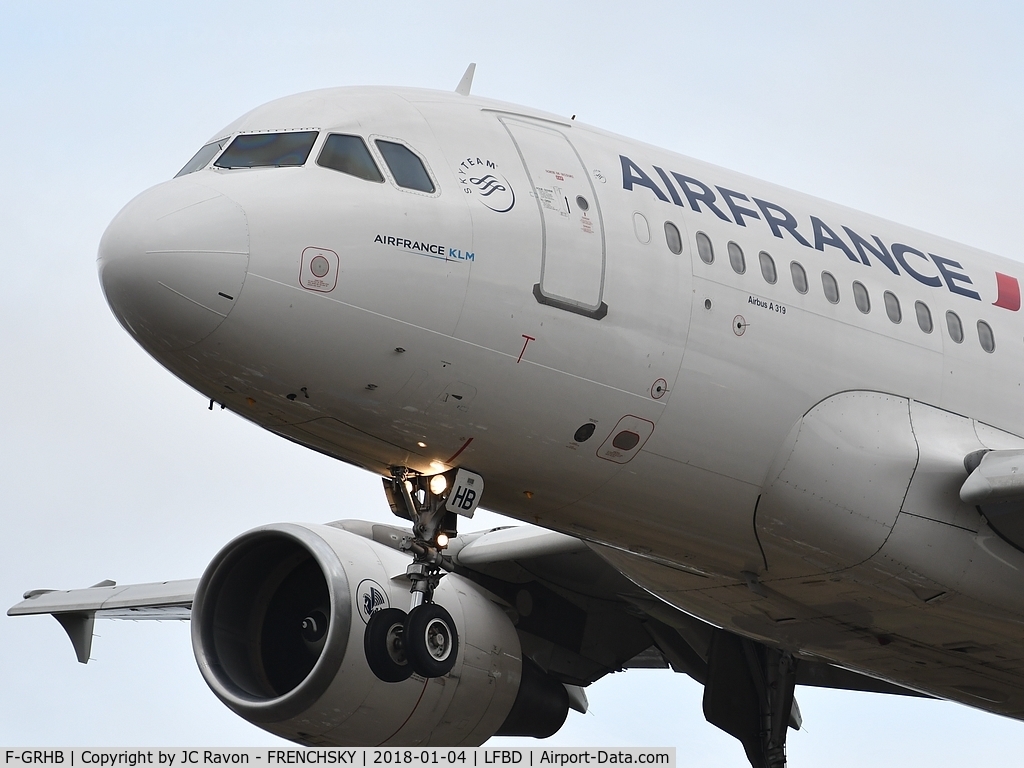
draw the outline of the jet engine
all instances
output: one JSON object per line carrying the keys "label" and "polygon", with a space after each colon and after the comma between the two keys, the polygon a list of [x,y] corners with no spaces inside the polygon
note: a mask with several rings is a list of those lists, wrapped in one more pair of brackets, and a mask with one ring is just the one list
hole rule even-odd
{"label": "jet engine", "polygon": [[[565,687],[524,663],[518,634],[496,598],[457,574],[444,575],[433,599],[450,613],[459,639],[456,663],[448,674],[433,679],[414,675],[400,682],[384,682],[370,670],[364,650],[364,630],[373,612],[410,605],[406,554],[333,526],[284,523],[259,527],[234,539],[216,555],[199,582],[192,609],[192,643],[199,668],[214,693],[239,716],[279,736],[310,745],[477,746],[496,733],[545,736],[559,729],[567,712]],[[524,727],[523,709],[535,712],[537,699],[549,703],[546,721]]]}

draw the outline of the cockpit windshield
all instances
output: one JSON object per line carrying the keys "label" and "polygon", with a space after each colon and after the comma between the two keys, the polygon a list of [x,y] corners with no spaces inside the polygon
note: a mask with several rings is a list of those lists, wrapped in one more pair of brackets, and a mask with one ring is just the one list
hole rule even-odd
{"label": "cockpit windshield", "polygon": [[304,131],[300,132],[249,134],[238,135],[213,165],[220,168],[238,168],[300,166],[304,164],[318,135],[318,131]]}
{"label": "cockpit windshield", "polygon": [[381,174],[362,138],[354,135],[330,134],[327,139],[317,159],[318,165],[366,180],[377,182],[383,182],[384,178]]}
{"label": "cockpit windshield", "polygon": [[186,175],[205,168],[216,155],[227,143],[226,138],[208,144],[203,146],[175,176],[175,178]]}

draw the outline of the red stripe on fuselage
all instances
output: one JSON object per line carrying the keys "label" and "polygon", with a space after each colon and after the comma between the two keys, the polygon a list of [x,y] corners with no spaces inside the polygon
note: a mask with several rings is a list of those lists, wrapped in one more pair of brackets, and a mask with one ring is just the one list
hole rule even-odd
{"label": "red stripe on fuselage", "polygon": [[1018,311],[1021,306],[1021,296],[1019,282],[1015,277],[996,272],[998,295],[997,299],[993,305],[1013,311]]}

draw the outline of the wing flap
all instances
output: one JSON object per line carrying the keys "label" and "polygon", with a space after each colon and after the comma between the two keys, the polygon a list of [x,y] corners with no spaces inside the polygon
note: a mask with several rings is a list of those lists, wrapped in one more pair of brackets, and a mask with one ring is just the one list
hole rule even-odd
{"label": "wing flap", "polygon": [[25,594],[25,599],[8,610],[8,616],[73,613],[90,613],[102,618],[147,619],[187,619],[190,610],[198,579],[191,579],[119,586],[115,584],[72,590],[33,590]]}

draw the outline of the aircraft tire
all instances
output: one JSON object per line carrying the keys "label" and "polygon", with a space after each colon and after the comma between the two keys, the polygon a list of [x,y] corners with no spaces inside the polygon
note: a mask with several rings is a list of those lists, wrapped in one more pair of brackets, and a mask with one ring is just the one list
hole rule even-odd
{"label": "aircraft tire", "polygon": [[425,603],[411,610],[405,620],[403,641],[410,666],[419,674],[428,678],[442,677],[452,669],[456,661],[458,652],[458,635],[453,618],[446,609],[436,603]]}
{"label": "aircraft tire", "polygon": [[405,612],[397,608],[387,608],[375,612],[370,616],[364,632],[364,650],[367,662],[372,672],[382,681],[395,683],[404,681],[410,677],[414,670],[407,657],[404,640],[407,617]]}

